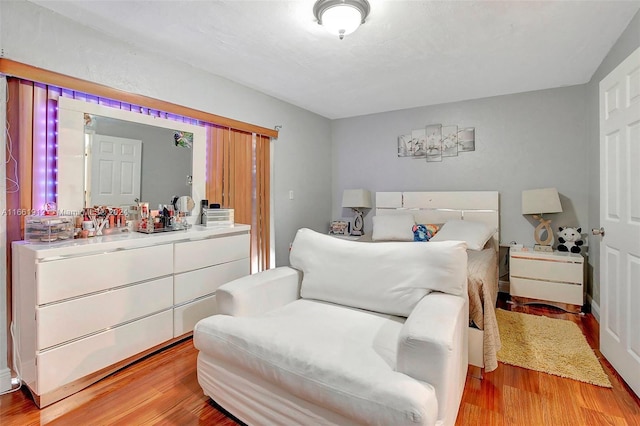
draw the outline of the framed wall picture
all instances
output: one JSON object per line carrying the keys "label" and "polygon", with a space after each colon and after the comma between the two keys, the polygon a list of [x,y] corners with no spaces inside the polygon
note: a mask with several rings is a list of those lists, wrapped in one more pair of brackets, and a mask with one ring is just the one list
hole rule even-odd
{"label": "framed wall picture", "polygon": [[466,128],[458,130],[458,143],[459,151],[464,152],[471,151],[475,151],[475,128],[471,127]]}
{"label": "framed wall picture", "polygon": [[453,157],[458,155],[458,125],[448,125],[442,127],[442,157]]}
{"label": "framed wall picture", "polygon": [[333,220],[330,224],[329,234],[334,235],[350,235],[350,222],[346,220]]}
{"label": "framed wall picture", "polygon": [[413,155],[412,134],[406,134],[398,136],[398,157],[412,157]]}
{"label": "framed wall picture", "polygon": [[437,124],[426,126],[426,135],[427,145],[426,162],[442,162],[442,126],[439,124]]}
{"label": "framed wall picture", "polygon": [[426,162],[442,162],[444,157],[456,157],[462,152],[475,151],[475,127],[462,127],[459,125],[430,124],[421,129],[412,130],[410,134],[405,134],[398,136],[397,143],[397,156],[403,158],[426,158]]}
{"label": "framed wall picture", "polygon": [[412,137],[412,158],[424,158],[426,155],[426,131],[424,128],[422,129],[413,130],[411,135]]}

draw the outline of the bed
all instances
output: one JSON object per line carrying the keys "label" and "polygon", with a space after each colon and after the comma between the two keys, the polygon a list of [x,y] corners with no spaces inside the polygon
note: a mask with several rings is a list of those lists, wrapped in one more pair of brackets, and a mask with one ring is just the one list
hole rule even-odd
{"label": "bed", "polygon": [[496,232],[481,251],[468,250],[468,268],[470,317],[469,344],[469,363],[488,372],[497,369],[497,353],[501,346],[495,311],[498,289],[499,218],[499,199],[497,191],[456,191],[452,192],[376,192],[375,215],[412,214],[416,222],[422,224],[441,224],[451,220],[468,220],[485,223],[495,228]]}

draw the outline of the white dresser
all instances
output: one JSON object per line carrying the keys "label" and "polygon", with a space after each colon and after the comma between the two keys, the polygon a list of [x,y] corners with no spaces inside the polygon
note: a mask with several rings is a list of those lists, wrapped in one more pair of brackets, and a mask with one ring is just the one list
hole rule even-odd
{"label": "white dresser", "polygon": [[132,362],[177,340],[189,336],[198,320],[216,313],[215,290],[224,283],[250,273],[250,229],[248,225],[208,228],[198,225],[188,230],[151,235],[134,233],[48,244],[17,242],[12,243],[13,273],[13,316],[16,343],[21,365],[21,375],[39,407],[43,407],[64,398]]}
{"label": "white dresser", "polygon": [[577,313],[581,312],[584,301],[584,257],[580,254],[565,252],[537,252],[530,248],[518,250],[511,248],[509,264],[510,272],[510,292],[513,300],[517,303],[534,303],[539,302],[558,307],[567,311]]}

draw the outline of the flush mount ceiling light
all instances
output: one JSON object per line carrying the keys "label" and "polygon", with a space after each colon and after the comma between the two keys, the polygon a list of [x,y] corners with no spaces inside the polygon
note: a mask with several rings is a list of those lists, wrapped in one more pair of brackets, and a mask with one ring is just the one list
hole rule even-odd
{"label": "flush mount ceiling light", "polygon": [[347,35],[355,31],[364,22],[370,11],[370,6],[368,0],[317,0],[314,6],[313,12],[319,24],[324,26],[326,30],[342,39]]}

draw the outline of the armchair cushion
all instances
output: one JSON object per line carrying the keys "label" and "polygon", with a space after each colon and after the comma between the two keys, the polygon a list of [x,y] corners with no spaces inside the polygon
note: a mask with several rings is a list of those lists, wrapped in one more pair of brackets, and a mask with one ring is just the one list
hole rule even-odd
{"label": "armchair cushion", "polygon": [[378,243],[362,243],[335,238],[306,229],[300,229],[297,234],[292,247],[290,258],[291,266],[302,271],[301,297],[325,301],[382,313],[407,317],[419,301],[433,290],[462,295],[466,284],[466,267],[461,269],[460,264],[466,265],[467,257],[465,243],[452,241],[431,244],[417,244],[412,242]]}
{"label": "armchair cushion", "polygon": [[395,371],[395,365],[398,340],[405,319],[312,300],[299,299],[282,307],[268,312],[258,317],[234,317],[218,315],[199,321],[194,332],[194,346],[208,356],[255,375],[304,400],[332,410],[358,423],[386,425],[435,424],[438,411],[435,389],[430,385]]}

